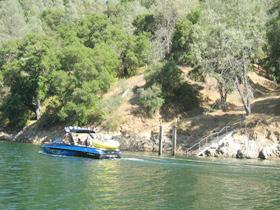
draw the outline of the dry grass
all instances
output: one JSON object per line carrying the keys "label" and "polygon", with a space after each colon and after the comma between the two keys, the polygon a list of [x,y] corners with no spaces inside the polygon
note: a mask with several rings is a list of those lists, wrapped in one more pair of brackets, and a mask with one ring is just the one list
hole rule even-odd
{"label": "dry grass", "polygon": [[[190,145],[198,141],[203,137],[217,131],[227,125],[231,126],[248,119],[262,119],[262,118],[279,121],[280,115],[280,94],[278,87],[275,83],[252,71],[249,75],[250,79],[255,90],[255,95],[256,97],[253,104],[253,114],[249,118],[245,118],[241,101],[237,92],[235,91],[228,96],[229,107],[229,111],[225,113],[220,110],[211,110],[211,105],[217,101],[220,98],[216,89],[216,81],[212,78],[205,78],[205,82],[198,82],[192,80],[187,76],[191,69],[187,67],[181,67],[185,80],[199,90],[201,100],[201,104],[204,109],[210,111],[202,113],[198,111],[194,111],[178,115],[174,115],[163,121],[163,116],[159,113],[155,114],[152,118],[146,118],[141,107],[138,103],[138,89],[144,86],[145,82],[143,73],[144,69],[141,69],[142,74],[139,74],[126,80],[126,86],[129,93],[124,96],[121,104],[114,112],[112,116],[112,125],[108,126],[117,131],[122,133],[147,134],[152,132],[150,131],[157,131],[161,121],[162,123],[166,137],[169,136],[171,128],[177,118],[178,120],[178,133],[185,137],[180,139],[179,142],[185,145]],[[111,97],[117,94],[120,95],[124,93],[120,85],[116,85],[108,95]]]}

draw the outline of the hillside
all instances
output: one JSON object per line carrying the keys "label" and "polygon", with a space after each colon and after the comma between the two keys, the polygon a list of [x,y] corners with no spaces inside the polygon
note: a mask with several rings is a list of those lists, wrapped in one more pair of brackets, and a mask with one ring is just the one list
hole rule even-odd
{"label": "hillside", "polygon": [[[276,84],[262,76],[259,71],[250,72],[250,79],[255,91],[255,98],[253,104],[253,114],[248,117],[245,117],[242,105],[237,92],[235,91],[230,94],[228,100],[230,105],[227,113],[215,108],[215,103],[219,96],[215,88],[215,79],[206,77],[205,82],[198,82],[191,79],[188,75],[190,69],[186,67],[180,67],[186,81],[193,86],[199,91],[200,107],[188,112],[177,114],[162,111],[157,113],[152,117],[147,117],[143,108],[139,103],[139,89],[144,87],[145,83],[144,74],[144,69],[139,69],[137,75],[117,82],[104,97],[103,102],[104,106],[107,110],[108,114],[105,121],[98,125],[90,125],[96,127],[102,137],[116,138],[120,140],[122,149],[136,151],[157,151],[158,147],[158,135],[159,125],[162,124],[164,132],[164,148],[165,152],[171,149],[171,130],[173,125],[177,125],[178,131],[178,152],[185,153],[194,145],[204,137],[217,133],[227,125],[229,130],[235,130],[245,133],[244,129],[253,135],[254,132],[261,133],[268,133],[278,128],[278,122],[280,122],[280,92]],[[36,122],[28,126],[16,136],[16,141],[39,143],[48,139],[62,134],[62,127],[53,127],[46,129],[39,128]],[[264,137],[262,146],[267,144],[266,137]],[[202,141],[201,145],[206,143]]]}
{"label": "hillside", "polygon": [[[261,120],[277,120],[278,110],[278,86],[267,78],[280,82],[279,65],[279,15],[278,11],[279,3],[270,4],[265,1],[256,2],[243,0],[241,8],[236,2],[185,0],[157,0],[103,1],[79,0],[75,1],[43,0],[35,1],[5,0],[0,3],[1,18],[0,37],[0,87],[0,131],[11,132],[15,135],[3,135],[2,137],[19,141],[37,143],[60,134],[64,125],[95,126],[102,136],[118,138],[124,150],[157,151],[159,124],[163,125],[165,139],[164,150],[170,149],[170,131],[172,126],[177,125],[179,150],[184,153],[190,149],[197,150],[197,143],[208,135],[217,136],[226,125],[226,132],[235,129],[246,129],[247,124],[255,124]],[[245,117],[244,112],[251,114],[251,100],[252,90],[254,95],[253,112],[250,117]],[[245,96],[241,102],[236,91],[229,93],[236,84],[239,92]],[[221,107],[226,111],[225,97],[229,108],[226,112],[219,111]],[[194,69],[180,65],[192,65]],[[218,102],[221,94],[222,102]],[[253,88],[248,87],[249,82]]]}
{"label": "hillside", "polygon": [[[215,80],[207,77],[204,83],[191,80],[188,76],[189,68],[181,67],[187,81],[199,90],[201,102],[201,107],[195,110],[177,115],[173,115],[165,112],[157,113],[151,118],[146,117],[143,113],[143,109],[137,102],[139,96],[137,90],[143,87],[145,83],[144,77],[142,73],[130,78],[126,82],[127,85],[125,90],[120,89],[119,84],[113,87],[107,97],[113,97],[122,96],[122,102],[116,110],[112,114],[113,117],[108,119],[119,122],[114,126],[114,132],[120,133],[125,136],[138,135],[147,138],[151,138],[152,133],[157,133],[161,121],[163,126],[166,140],[166,148],[170,148],[170,135],[172,126],[177,121],[180,148],[184,151],[204,137],[220,130],[226,126],[233,126],[239,123],[241,127],[246,123],[262,120],[278,121],[280,98],[277,84],[263,77],[260,73],[250,72],[250,78],[255,91],[255,98],[253,104],[253,114],[249,117],[245,118],[242,104],[236,91],[232,92],[229,96],[228,101],[230,105],[228,113],[212,108],[219,96],[215,88]],[[148,149],[157,150],[156,146],[149,146]],[[102,125],[106,128],[106,122]]]}

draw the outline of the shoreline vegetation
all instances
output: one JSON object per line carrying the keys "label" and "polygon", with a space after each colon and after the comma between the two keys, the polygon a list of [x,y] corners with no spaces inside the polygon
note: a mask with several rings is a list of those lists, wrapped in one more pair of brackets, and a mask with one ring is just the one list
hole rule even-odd
{"label": "shoreline vegetation", "polygon": [[221,0],[129,0],[103,1],[95,0],[59,1],[31,0],[27,2],[16,0],[2,0],[0,4],[0,50],[0,138],[12,142],[22,142],[38,144],[54,137],[62,135],[63,127],[71,125],[94,127],[100,132],[99,138],[112,138],[120,140],[121,150],[157,152],[159,142],[159,125],[163,127],[163,147],[164,153],[171,151],[171,131],[173,126],[177,126],[177,154],[197,154],[203,156],[218,157],[270,159],[280,157],[280,91],[278,83],[280,82],[280,40],[280,0],[232,0],[225,2]]}

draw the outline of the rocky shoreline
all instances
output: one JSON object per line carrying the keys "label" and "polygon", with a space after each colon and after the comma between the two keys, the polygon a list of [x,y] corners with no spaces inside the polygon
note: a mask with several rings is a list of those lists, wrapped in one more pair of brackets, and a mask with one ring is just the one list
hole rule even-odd
{"label": "rocky shoreline", "polygon": [[255,125],[248,126],[248,128],[244,128],[227,134],[215,140],[199,154],[200,156],[217,157],[223,157],[254,159],[260,158],[261,159],[274,159],[280,157],[280,139],[279,126],[278,122],[268,124],[267,122],[262,122],[258,121]]}
{"label": "rocky shoreline", "polygon": [[[158,152],[158,138],[157,134],[149,133],[136,134],[132,133],[123,133],[119,132],[111,133],[101,132],[97,133],[96,137],[102,139],[114,139],[120,141],[120,149],[126,151],[130,151],[135,152],[139,151],[146,152]],[[32,144],[39,145],[54,138],[61,137],[64,135],[63,128],[53,128],[48,130],[35,128],[36,127],[32,126],[26,128],[19,132],[15,134],[9,134],[4,132],[0,132],[0,139],[5,141],[12,142],[30,143]],[[166,152],[172,148],[170,137],[164,136],[163,145],[163,151]]]}
{"label": "rocky shoreline", "polygon": [[[209,144],[204,146],[201,150],[196,153],[200,156],[211,157],[250,159],[271,159],[280,158],[280,135],[279,130],[280,126],[278,122],[269,123],[265,121],[258,120],[247,124],[245,128],[240,128],[213,139]],[[120,149],[124,151],[131,151],[135,152],[139,151],[146,152],[158,152],[158,133],[146,132],[135,134],[136,133],[122,132],[109,133],[103,132],[97,132],[97,138],[104,139],[114,139],[120,141]],[[47,129],[39,129],[36,125],[32,125],[25,128],[17,134],[9,134],[4,132],[0,132],[0,139],[12,142],[20,142],[25,143],[40,144],[53,138],[59,137],[63,136],[63,127],[58,127]],[[169,153],[172,147],[171,138],[170,136],[164,135],[163,148],[164,153]],[[177,154],[187,154],[187,150],[182,143],[184,141],[178,141],[177,150]],[[177,139],[187,139],[187,137],[178,135]]]}
{"label": "rocky shoreline", "polygon": [[14,135],[13,134],[9,134],[5,132],[0,132],[0,139],[6,141],[13,141],[14,137]]}

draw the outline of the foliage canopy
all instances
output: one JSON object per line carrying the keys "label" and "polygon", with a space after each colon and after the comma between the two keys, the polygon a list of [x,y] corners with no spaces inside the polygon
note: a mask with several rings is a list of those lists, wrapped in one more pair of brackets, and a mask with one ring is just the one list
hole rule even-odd
{"label": "foliage canopy", "polygon": [[28,120],[40,120],[43,126],[55,123],[64,123],[83,125],[103,118],[107,113],[101,102],[103,96],[116,80],[134,75],[139,67],[147,66],[145,73],[146,85],[140,92],[140,102],[151,115],[162,108],[173,108],[181,112],[187,111],[199,106],[199,99],[197,90],[185,81],[182,73],[177,65],[191,65],[200,78],[209,75],[217,80],[217,89],[220,95],[221,108],[226,111],[227,96],[234,88],[238,91],[243,102],[246,113],[250,115],[253,92],[248,75],[253,64],[263,65],[271,78],[280,81],[280,32],[280,0],[230,0],[226,2],[219,0],[117,0],[113,1],[85,0],[66,1],[58,0],[1,0],[0,8],[0,86],[10,88],[0,105],[1,116],[1,125],[21,128],[27,124]]}

